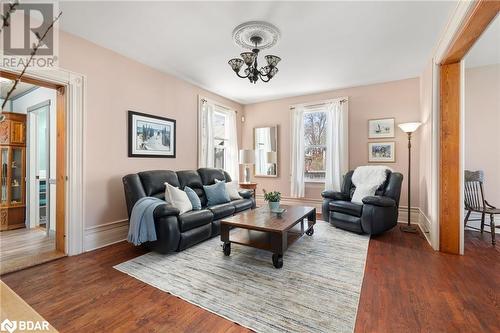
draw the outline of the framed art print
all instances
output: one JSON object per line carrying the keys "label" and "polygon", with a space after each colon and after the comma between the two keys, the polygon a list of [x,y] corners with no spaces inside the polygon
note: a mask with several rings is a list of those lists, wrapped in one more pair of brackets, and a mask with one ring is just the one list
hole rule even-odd
{"label": "framed art print", "polygon": [[128,157],[154,157],[175,158],[176,154],[176,120],[132,111],[128,111]]}
{"label": "framed art print", "polygon": [[376,163],[391,162],[395,162],[395,142],[369,142],[368,145],[369,156],[368,161],[371,162]]}
{"label": "framed art print", "polygon": [[391,138],[395,137],[395,118],[386,118],[384,119],[376,119],[368,120],[368,131],[369,129],[368,137],[369,139],[382,138]]}

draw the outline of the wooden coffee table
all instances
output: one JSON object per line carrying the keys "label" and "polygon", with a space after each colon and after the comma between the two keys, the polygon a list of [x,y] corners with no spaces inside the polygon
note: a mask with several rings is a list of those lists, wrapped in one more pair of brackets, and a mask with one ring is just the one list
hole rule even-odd
{"label": "wooden coffee table", "polygon": [[283,254],[290,245],[305,234],[312,236],[314,232],[313,228],[316,222],[316,209],[312,207],[296,206],[281,206],[287,210],[280,216],[271,212],[267,206],[244,212],[234,216],[221,220],[221,229],[220,233],[223,244],[223,251],[226,256],[229,256],[231,251],[231,243],[239,244],[273,252],[272,258],[273,266],[280,269],[283,265]]}

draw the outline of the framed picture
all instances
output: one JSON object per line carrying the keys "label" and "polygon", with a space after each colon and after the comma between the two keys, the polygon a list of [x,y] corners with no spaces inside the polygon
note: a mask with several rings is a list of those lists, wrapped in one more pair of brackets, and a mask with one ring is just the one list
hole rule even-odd
{"label": "framed picture", "polygon": [[132,111],[128,111],[128,157],[154,157],[175,158],[176,154],[176,121],[172,119],[151,115],[136,112]]}
{"label": "framed picture", "polygon": [[378,119],[368,120],[368,131],[369,129],[368,137],[369,139],[380,138],[391,138],[395,137],[395,118],[386,118],[384,119]]}
{"label": "framed picture", "polygon": [[395,162],[395,142],[368,142],[369,157],[367,161],[376,163],[379,162]]}

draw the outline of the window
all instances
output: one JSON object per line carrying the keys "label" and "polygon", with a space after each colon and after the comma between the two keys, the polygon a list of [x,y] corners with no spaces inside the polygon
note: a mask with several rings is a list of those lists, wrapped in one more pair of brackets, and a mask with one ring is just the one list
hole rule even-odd
{"label": "window", "polygon": [[215,111],[213,119],[214,149],[214,168],[226,169],[227,162],[228,156],[228,151],[229,137],[227,128],[228,128],[227,124],[228,122],[227,115],[223,113]]}
{"label": "window", "polygon": [[326,153],[327,147],[326,143],[327,123],[327,117],[326,112],[318,111],[312,112],[305,112],[303,121],[304,127],[304,138],[305,142],[304,149],[304,180],[310,182],[324,182],[326,174]]}

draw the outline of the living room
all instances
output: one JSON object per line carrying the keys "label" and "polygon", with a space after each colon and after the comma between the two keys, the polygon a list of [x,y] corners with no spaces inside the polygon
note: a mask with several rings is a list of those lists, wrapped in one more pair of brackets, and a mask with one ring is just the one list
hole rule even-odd
{"label": "living room", "polygon": [[[2,95],[18,82],[43,84],[56,89],[65,106],[57,109],[57,163],[55,217],[66,257],[2,275],[2,310],[14,299],[35,317],[15,318],[2,314],[1,320],[46,320],[54,331],[223,331],[290,332],[463,331],[494,331],[500,327],[489,291],[498,289],[498,245],[492,244],[489,227],[480,232],[464,230],[463,163],[452,159],[466,151],[458,130],[464,124],[460,117],[439,118],[448,111],[465,112],[459,106],[442,110],[441,67],[459,62],[446,60],[468,28],[480,31],[468,43],[470,48],[497,18],[498,2],[184,2],[46,2],[52,4],[56,68],[30,68],[20,76],[23,67],[2,66]],[[22,1],[10,18],[8,33],[19,39],[25,8]],[[474,157],[476,169],[495,164],[485,157]],[[487,170],[485,186],[488,192],[497,177]],[[488,18],[473,26],[478,12]],[[18,111],[1,107],[5,115]],[[481,60],[474,67],[492,65]],[[442,302],[434,294],[446,295]]]}

